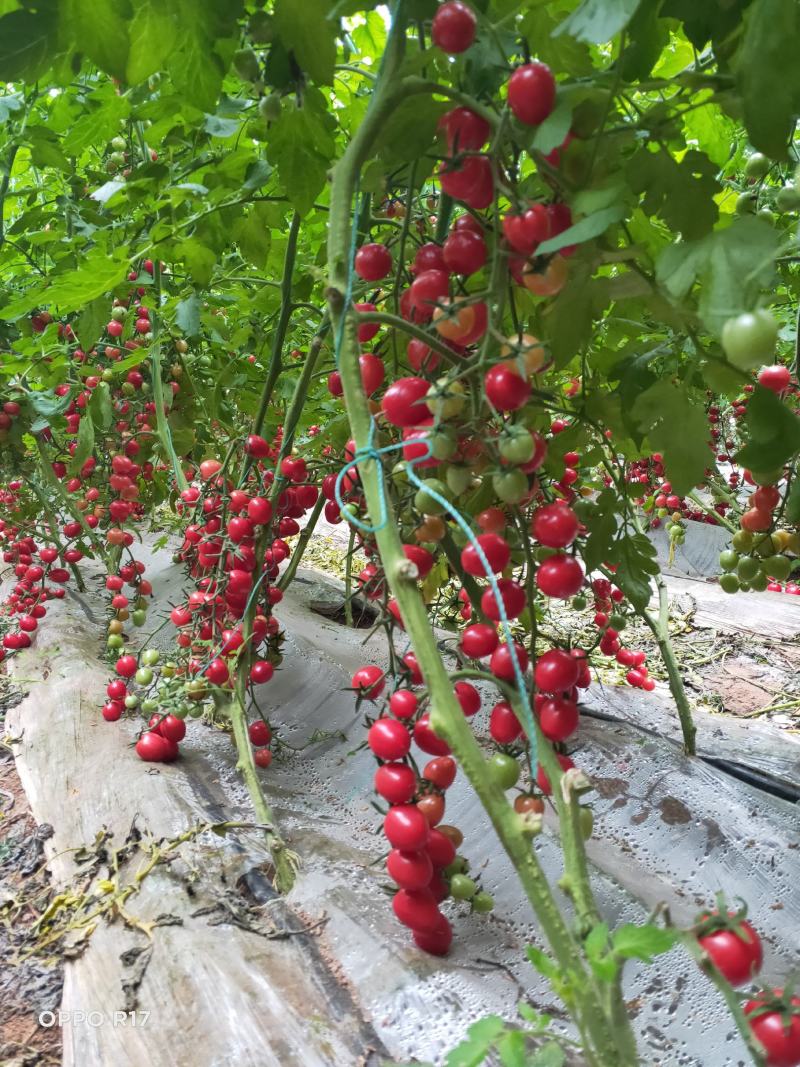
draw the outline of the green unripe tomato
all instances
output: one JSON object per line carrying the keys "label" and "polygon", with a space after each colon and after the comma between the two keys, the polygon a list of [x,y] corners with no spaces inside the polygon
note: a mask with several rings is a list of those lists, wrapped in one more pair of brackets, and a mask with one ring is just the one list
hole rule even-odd
{"label": "green unripe tomato", "polygon": [[766,176],[770,168],[770,162],[766,156],[758,152],[754,152],[748,158],[745,165],[744,172],[746,177],[754,179],[760,179]]}
{"label": "green unripe tomato", "polygon": [[453,898],[457,900],[470,900],[477,894],[477,886],[473,879],[464,874],[456,874],[451,878],[450,885],[450,892]]}
{"label": "green unripe tomato", "polygon": [[179,705],[170,709],[170,713],[175,717],[184,720],[190,713],[190,709],[185,705]]}
{"label": "green unripe tomato", "polygon": [[571,604],[572,608],[577,611],[583,611],[587,606],[587,598],[584,596],[576,596],[572,599]]}
{"label": "green unripe tomato", "polygon": [[752,587],[750,582],[745,582],[739,581],[739,590],[742,592],[747,592],[751,590]]}
{"label": "green unripe tomato", "polygon": [[408,464],[403,460],[402,460],[393,465],[391,472],[392,478],[395,482],[400,482],[404,484],[408,484]]}
{"label": "green unripe tomato", "polygon": [[719,561],[720,567],[725,571],[729,572],[734,570],[738,564],[739,558],[738,553],[730,549],[720,552]]}
{"label": "green unripe tomato", "polygon": [[123,306],[114,306],[111,311],[111,318],[118,322],[123,322],[126,317],[127,309]]}
{"label": "green unripe tomato", "polygon": [[723,327],[721,338],[723,348],[730,362],[741,370],[749,370],[772,361],[778,337],[778,323],[769,311],[761,308],[753,312],[747,312],[726,321]]}
{"label": "green unripe tomato", "polygon": [[773,470],[760,472],[751,470],[750,473],[752,479],[755,484],[761,486],[768,486],[776,484],[782,478],[783,472],[781,467]]}
{"label": "green unripe tomato", "polygon": [[263,10],[257,11],[251,15],[248,24],[248,29],[251,37],[256,44],[268,44],[274,39],[274,25],[272,16]]}
{"label": "green unripe tomato", "polygon": [[628,623],[627,617],[621,614],[615,612],[610,615],[609,620],[609,626],[617,631],[621,631],[625,629]]}
{"label": "green unripe tomato", "polygon": [[202,705],[198,704],[192,704],[188,709],[188,717],[196,719],[202,717],[204,710]]}
{"label": "green unripe tomato", "polygon": [[735,204],[735,210],[737,214],[744,214],[753,213],[756,207],[757,199],[756,195],[751,192],[743,192],[737,196]]}
{"label": "green unripe tomato", "polygon": [[453,863],[444,869],[444,876],[451,879],[454,875],[463,874],[468,870],[469,863],[465,856],[457,855]]}
{"label": "green unripe tomato", "polygon": [[102,381],[107,383],[113,381],[114,377],[113,371],[109,367],[102,371],[101,377]]}
{"label": "green unripe tomato", "polygon": [[147,622],[147,612],[140,609],[135,609],[131,615],[131,620],[134,626],[141,627]]}
{"label": "green unripe tomato", "polygon": [[520,774],[520,765],[515,758],[505,753],[499,752],[493,755],[488,762],[489,772],[501,788],[505,790],[512,788],[518,781]]}
{"label": "green unripe tomato", "polygon": [[754,539],[752,532],[741,530],[735,533],[732,538],[732,547],[738,552],[747,552],[753,547]]}
{"label": "green unripe tomato", "polygon": [[760,567],[759,561],[755,558],[751,556],[742,556],[737,565],[736,574],[740,581],[751,581],[759,573]]}
{"label": "green unripe tomato", "polygon": [[107,639],[107,648],[116,650],[123,647],[124,643],[124,637],[120,634],[110,634]]}
{"label": "green unripe tomato", "polygon": [[496,472],[492,477],[492,486],[495,493],[500,500],[507,504],[516,504],[528,493],[528,481],[524,473],[518,470]]}
{"label": "green unripe tomato", "polygon": [[125,380],[120,386],[120,390],[124,396],[128,397],[133,396],[136,390],[133,384]]}
{"label": "green unripe tomato", "polygon": [[150,685],[153,679],[153,671],[148,667],[140,667],[136,672],[134,677],[137,684],[141,686],[146,686]]}
{"label": "green unripe tomato", "polygon": [[669,509],[665,508],[656,508],[656,515],[660,518],[665,518],[670,514]]}
{"label": "green unripe tomato", "polygon": [[668,529],[668,535],[671,540],[678,540],[683,531],[681,527],[677,524],[672,524]]}
{"label": "green unripe tomato", "polygon": [[447,507],[430,494],[435,493],[450,503],[453,496],[452,492],[446,484],[439,479],[429,478],[422,481],[422,487],[417,490],[414,499],[414,505],[417,511],[423,514],[434,515],[441,515],[447,512]]}
{"label": "green unripe tomato", "polygon": [[124,699],[124,703],[125,707],[129,710],[135,709],[138,705],[139,701],[139,697],[135,694],[128,694]]}
{"label": "green unripe tomato", "polygon": [[776,547],[773,543],[771,535],[762,536],[755,544],[752,552],[762,559],[770,556],[775,553]]}
{"label": "green unripe tomato", "polygon": [[785,186],[778,190],[775,199],[775,205],[778,211],[783,212],[794,212],[800,209],[800,190],[793,184]]}
{"label": "green unripe tomato", "polygon": [[725,573],[720,576],[719,581],[719,585],[726,593],[733,594],[739,591],[740,587],[740,582],[736,575],[732,573]]}
{"label": "green unripe tomato", "polygon": [[252,82],[257,81],[260,75],[260,68],[257,55],[252,49],[238,49],[233,58],[233,66],[236,72],[242,80]]}
{"label": "green unripe tomato", "polygon": [[792,560],[788,557],[781,555],[773,555],[763,559],[762,568],[767,575],[779,581],[783,581],[788,578],[792,568]]}
{"label": "green unripe tomato", "polygon": [[145,698],[141,704],[141,709],[143,713],[151,714],[157,711],[159,707],[159,701],[153,698]]}
{"label": "green unripe tomato", "polygon": [[533,456],[535,448],[534,440],[529,430],[521,426],[511,425],[504,430],[498,441],[498,450],[501,457],[509,463],[518,464],[527,463]]}
{"label": "green unripe tomato", "polygon": [[445,429],[441,429],[430,436],[429,441],[433,457],[441,461],[449,460],[456,452],[458,448],[458,443],[456,437]]}
{"label": "green unripe tomato", "polygon": [[775,219],[774,213],[767,207],[762,207],[757,212],[757,217],[769,223],[774,223]]}
{"label": "green unripe tomato", "polygon": [[280,119],[282,108],[280,95],[274,92],[262,97],[259,103],[259,112],[263,119],[268,122],[274,122]]}
{"label": "green unripe tomato", "polygon": [[452,466],[447,468],[445,476],[447,485],[454,497],[458,497],[468,489],[472,480],[472,474],[470,470],[465,467]]}
{"label": "green unripe tomato", "polygon": [[148,648],[141,654],[141,661],[144,666],[151,667],[157,665],[160,659],[160,653],[158,649],[152,648]]}
{"label": "green unripe tomato", "polygon": [[448,382],[447,378],[441,378],[431,385],[425,398],[426,405],[433,415],[443,419],[453,418],[462,412],[466,403],[465,387],[461,381]]}
{"label": "green unripe tomato", "polygon": [[161,674],[165,678],[171,678],[175,676],[177,669],[177,665],[171,662],[169,662],[163,666]]}
{"label": "green unripe tomato", "polygon": [[749,582],[750,589],[754,591],[761,592],[765,591],[768,584],[768,580],[767,576],[763,571],[759,571]]}
{"label": "green unripe tomato", "polygon": [[488,892],[482,891],[476,894],[472,899],[472,906],[474,911],[480,913],[490,913],[494,908],[494,899]]}

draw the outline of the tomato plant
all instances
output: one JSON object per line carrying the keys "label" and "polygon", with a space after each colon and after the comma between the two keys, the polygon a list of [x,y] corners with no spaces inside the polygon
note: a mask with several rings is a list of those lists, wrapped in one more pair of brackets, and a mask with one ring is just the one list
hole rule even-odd
{"label": "tomato plant", "polygon": [[[654,633],[690,755],[695,748],[691,709],[669,633],[667,596],[648,531],[665,526],[673,553],[697,520],[726,528],[732,543],[720,556],[722,590],[800,593],[797,344],[796,68],[790,46],[800,27],[794,8],[775,18],[771,0],[729,5],[538,4],[425,0],[321,5],[314,19],[287,1],[189,6],[175,0],[152,20],[120,8],[112,49],[101,18],[52,19],[46,7],[6,5],[0,18],[0,262],[4,283],[0,321],[0,541],[14,580],[2,610],[2,660],[36,643],[49,606],[90,560],[106,569],[108,686],[97,698],[104,721],[142,720],[134,754],[151,763],[177,760],[192,719],[207,717],[229,729],[283,889],[295,874],[263,789],[281,749],[280,722],[259,712],[259,689],[285,668],[281,606],[318,519],[348,524],[367,565],[346,580],[372,604],[391,648],[390,668],[364,663],[348,686],[365,720],[365,758],[374,759],[396,916],[424,952],[447,953],[459,909],[485,914],[494,903],[466,867],[461,830],[445,822],[448,791],[457,779],[483,803],[540,922],[589,1063],[635,1064],[636,1044],[617,979],[626,959],[608,931],[601,968],[585,946],[606,938],[590,885],[584,839],[593,832],[589,779],[564,751],[580,727],[580,699],[602,657],[615,661],[631,688],[654,690],[645,653],[625,642],[626,621],[639,615]],[[153,593],[137,537],[157,522],[168,527],[186,576],[179,603],[171,605],[169,655],[140,640]],[[757,931],[716,917],[690,943],[714,981],[750,982],[762,962]],[[767,993],[736,1021],[776,1062],[793,1062],[793,1028]],[[545,878],[535,850],[545,811],[559,830],[570,909]],[[546,625],[560,600],[594,628],[586,648]],[[672,929],[645,928],[654,944],[671,945]],[[449,632],[444,655],[433,624]]]}

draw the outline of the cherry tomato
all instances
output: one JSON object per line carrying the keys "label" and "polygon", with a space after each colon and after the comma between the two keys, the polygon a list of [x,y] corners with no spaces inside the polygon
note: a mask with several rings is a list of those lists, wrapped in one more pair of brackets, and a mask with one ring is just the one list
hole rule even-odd
{"label": "cherry tomato", "polygon": [[429,825],[423,814],[413,805],[404,804],[391,807],[384,820],[384,833],[393,847],[404,850],[415,851],[424,848],[428,842],[430,835]]}
{"label": "cherry tomato", "polygon": [[763,962],[763,951],[760,938],[749,922],[741,921],[734,930],[725,928],[713,931],[699,937],[699,943],[717,969],[732,986],[740,986],[751,982],[760,970]]}
{"label": "cherry tomato", "polygon": [[434,45],[449,54],[459,54],[467,50],[474,43],[476,28],[476,17],[471,8],[460,0],[449,0],[439,6],[432,21],[431,38]]}
{"label": "cherry tomato", "polygon": [[548,66],[539,62],[532,62],[517,68],[510,77],[508,84],[508,102],[512,112],[519,121],[526,125],[538,125],[548,117],[554,107],[556,87],[555,80]]}
{"label": "cherry tomato", "polygon": [[354,260],[354,268],[359,277],[368,281],[375,281],[380,280],[387,276],[392,270],[392,259],[390,251],[384,245],[376,243],[368,243],[360,247],[356,253]]}
{"label": "cherry tomato", "polygon": [[369,747],[378,758],[388,761],[397,761],[402,759],[409,753],[411,740],[408,730],[402,723],[394,719],[380,718],[370,727],[367,738]]}

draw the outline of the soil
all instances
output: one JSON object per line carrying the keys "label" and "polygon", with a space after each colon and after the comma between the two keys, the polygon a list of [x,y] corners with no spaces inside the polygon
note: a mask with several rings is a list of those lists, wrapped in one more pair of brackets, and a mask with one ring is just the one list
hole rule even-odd
{"label": "soil", "polygon": [[[42,1027],[38,1020],[40,1012],[57,1012],[60,1006],[64,970],[58,959],[29,955],[36,941],[35,925],[51,894],[43,847],[52,830],[48,825],[37,826],[31,815],[10,751],[0,743],[0,1062],[5,1067],[45,1067],[61,1063],[61,1033],[57,1026]],[[6,677],[0,674],[0,742],[4,733],[2,724],[6,710],[20,701],[24,695],[10,686]]]}

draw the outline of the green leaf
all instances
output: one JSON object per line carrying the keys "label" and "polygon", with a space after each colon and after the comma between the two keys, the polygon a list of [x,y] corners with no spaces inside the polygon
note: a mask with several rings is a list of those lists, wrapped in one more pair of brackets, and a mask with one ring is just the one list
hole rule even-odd
{"label": "green leaf", "polygon": [[757,385],[749,401],[744,422],[748,442],[736,457],[738,462],[755,471],[768,472],[781,466],[800,451],[800,420],[773,392]]}
{"label": "green leaf", "polygon": [[593,213],[571,226],[560,234],[541,243],[537,250],[537,254],[549,254],[567,246],[582,243],[600,235],[613,223],[619,221],[625,213],[625,208],[618,204]]}
{"label": "green leaf", "polygon": [[[128,99],[113,92],[97,91],[86,102],[83,112],[69,128],[69,150],[71,155],[78,157],[88,148],[98,144],[103,144],[119,133],[121,124],[129,113],[130,105]],[[110,86],[104,86],[103,90],[110,89]]]}
{"label": "green leaf", "polygon": [[796,44],[800,34],[800,8],[791,0],[754,0],[745,16],[745,24],[735,62],[738,85],[742,96],[745,123],[753,146],[774,159],[788,159],[788,144],[795,126],[800,98],[800,75],[796,60]]}
{"label": "green leaf", "polygon": [[800,523],[800,469],[795,465],[793,482],[785,506],[784,516],[787,522],[796,524]]}
{"label": "green leaf", "polygon": [[569,132],[572,119],[572,106],[568,97],[562,94],[557,99],[555,107],[548,117],[537,127],[531,147],[544,154],[548,154],[554,149],[561,146]]}
{"label": "green leaf", "polygon": [[333,138],[322,116],[313,105],[313,98],[309,93],[305,100],[305,106],[300,107],[294,102],[285,102],[280,119],[272,126],[267,152],[269,161],[276,166],[282,186],[290,201],[301,215],[305,216],[324,187],[328,168],[332,160],[335,148]]}
{"label": "green leaf", "polygon": [[707,418],[703,407],[692,399],[684,387],[674,385],[662,379],[640,394],[634,403],[631,414],[642,432],[646,434],[653,450],[663,453],[665,472],[677,495],[682,496],[703,480],[705,470],[713,458],[708,441],[709,436]]}
{"label": "green leaf", "polygon": [[528,1060],[528,1067],[563,1067],[566,1062],[566,1056],[564,1051],[557,1043],[553,1041],[544,1046],[536,1052],[532,1058]]}
{"label": "green leaf", "polygon": [[213,250],[196,238],[189,238],[178,245],[176,249],[177,254],[184,260],[188,272],[195,283],[201,287],[208,285],[213,274],[213,269],[216,263],[216,255]]}
{"label": "green leaf", "polygon": [[114,0],[61,0],[61,26],[69,30],[73,40],[73,44],[77,51],[89,57],[98,67],[120,80],[125,80],[128,50],[127,25],[119,6]]}
{"label": "green leaf", "polygon": [[718,217],[718,208],[713,198],[720,188],[717,178],[717,168],[705,154],[695,149],[687,151],[679,162],[662,147],[655,150],[648,146],[641,149],[632,157],[627,166],[627,175],[632,191],[643,195],[642,207],[648,215],[659,215],[673,230],[677,230],[687,239],[699,238],[711,230]]}
{"label": "green leaf", "polygon": [[198,336],[200,332],[200,299],[195,293],[188,297],[181,300],[176,307],[175,316],[175,322],[186,337],[191,338]]}
{"label": "green leaf", "polygon": [[31,391],[26,394],[26,400],[31,409],[43,418],[48,421],[63,413],[69,406],[72,398],[70,393],[62,397],[57,395],[51,390],[44,390],[40,391]]}
{"label": "green leaf", "polygon": [[617,564],[616,581],[626,596],[637,610],[644,610],[650,601],[652,594],[651,576],[659,573],[660,569],[655,559],[655,549],[645,534],[636,534],[621,538],[613,546],[610,561]]}
{"label": "green leaf", "polygon": [[214,49],[214,40],[207,34],[203,8],[208,8],[208,0],[198,8],[193,6],[194,0],[180,0],[181,47],[174,49],[169,57],[168,70],[175,87],[187,102],[204,112],[213,113],[219,96],[225,71],[221,58]]}
{"label": "green leaf", "polygon": [[528,1061],[526,1051],[526,1037],[524,1033],[518,1030],[511,1030],[502,1036],[497,1045],[497,1050],[502,1067],[527,1067]]}
{"label": "green leaf", "polygon": [[705,324],[711,332],[719,334],[726,320],[754,307],[763,289],[771,285],[775,274],[774,261],[781,243],[780,234],[771,224],[761,219],[749,216],[736,219],[729,227],[711,235],[707,268],[703,273],[704,284],[700,294],[699,310]]}
{"label": "green leaf", "polygon": [[[376,147],[387,168],[417,159],[430,145],[436,135],[437,127],[440,118],[452,105],[448,102],[436,101],[430,96],[420,95],[409,98],[399,105],[385,123],[376,142]],[[420,159],[420,167],[426,162]]]}
{"label": "green leaf", "polygon": [[103,297],[98,297],[88,305],[78,319],[75,327],[78,340],[81,347],[85,352],[89,351],[99,338],[108,319],[108,301]]}
{"label": "green leaf", "polygon": [[81,419],[78,427],[77,442],[77,447],[68,465],[68,470],[71,475],[76,475],[92,453],[95,440],[94,423],[92,418],[85,415]]}
{"label": "green leaf", "polygon": [[207,115],[202,128],[213,137],[220,138],[228,138],[236,134],[240,127],[240,120],[233,118],[225,118],[214,115]]}
{"label": "green leaf", "polygon": [[33,83],[47,68],[54,42],[54,30],[57,23],[53,13],[44,6],[36,14],[26,11],[13,11],[0,19],[0,81],[13,82],[23,78]]}
{"label": "green leaf", "polygon": [[632,924],[625,924],[615,931],[612,938],[613,950],[615,954],[624,958],[634,958],[649,962],[656,956],[669,951],[678,941],[678,931],[652,925],[639,926]]}
{"label": "green leaf", "polygon": [[44,302],[61,308],[66,311],[72,311],[110,291],[126,278],[129,260],[106,255],[100,248],[94,248],[81,258],[79,267],[61,276],[54,276],[0,309],[0,316],[9,320],[14,320]]}
{"label": "green leaf", "polygon": [[336,55],[336,24],[327,17],[331,7],[329,0],[303,0],[302,4],[294,0],[276,0],[274,11],[275,26],[284,46],[293,53],[300,67],[318,84],[332,85]]}
{"label": "green leaf", "polygon": [[113,417],[113,411],[109,384],[102,380],[92,392],[88,405],[88,410],[96,428],[102,432],[110,428]]}
{"label": "green leaf", "polygon": [[271,245],[271,232],[269,222],[271,211],[271,205],[258,203],[252,206],[247,214],[242,216],[237,222],[233,231],[233,237],[238,243],[243,256],[259,269],[265,268]]}
{"label": "green leaf", "polygon": [[636,12],[641,0],[583,0],[579,7],[560,24],[554,32],[555,37],[566,33],[580,41],[592,44],[602,44],[609,41],[626,26]]}
{"label": "green leaf", "polygon": [[557,964],[543,951],[532,945],[526,946],[526,953],[530,962],[542,975],[552,980],[559,977],[560,973]]}
{"label": "green leaf", "polygon": [[584,942],[584,947],[588,958],[597,958],[605,952],[607,947],[609,930],[608,925],[604,923],[598,923],[590,931]]}
{"label": "green leaf", "polygon": [[126,77],[129,84],[136,85],[164,67],[178,39],[179,28],[169,4],[159,0],[141,0],[136,5],[134,15],[129,24],[130,47],[126,68]]}
{"label": "green leaf", "polygon": [[483,1062],[489,1050],[499,1037],[507,1029],[507,1023],[500,1017],[493,1014],[477,1021],[468,1028],[466,1038],[448,1054],[445,1061],[446,1067],[476,1067]]}

